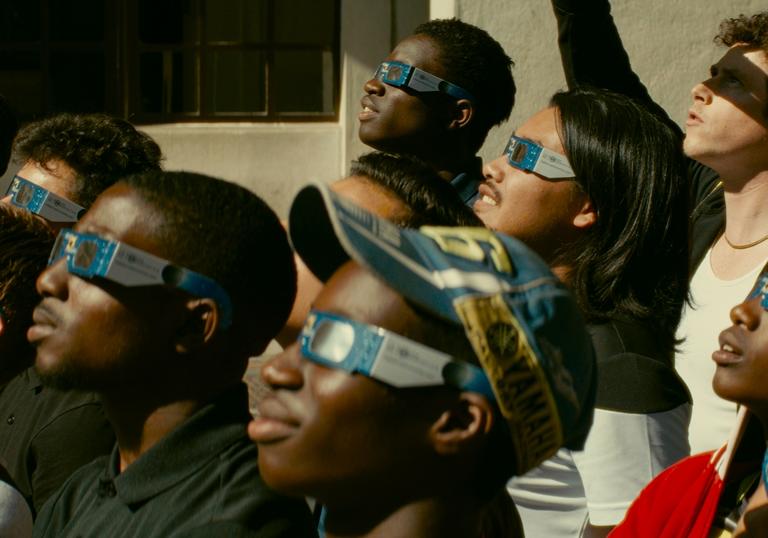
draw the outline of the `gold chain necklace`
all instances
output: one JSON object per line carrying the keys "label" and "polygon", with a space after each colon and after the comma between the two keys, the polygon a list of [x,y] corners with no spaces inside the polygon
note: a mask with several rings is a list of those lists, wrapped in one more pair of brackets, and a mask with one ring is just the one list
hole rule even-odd
{"label": "gold chain necklace", "polygon": [[723,232],[723,237],[728,245],[732,248],[739,250],[748,249],[764,242],[768,239],[768,234],[752,242],[744,244],[735,244],[730,241]]}

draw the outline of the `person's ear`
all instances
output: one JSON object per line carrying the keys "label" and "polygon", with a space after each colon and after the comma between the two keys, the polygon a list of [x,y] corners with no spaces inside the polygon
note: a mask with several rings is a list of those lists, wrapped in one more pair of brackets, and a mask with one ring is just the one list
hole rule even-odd
{"label": "person's ear", "polygon": [[197,350],[211,341],[216,333],[220,320],[220,312],[218,306],[212,298],[194,298],[188,300],[185,304],[184,321],[177,330],[176,351],[181,354],[187,354]]}
{"label": "person's ear", "polygon": [[480,447],[493,427],[495,418],[493,405],[482,395],[471,392],[462,392],[451,408],[445,410],[433,424],[430,430],[430,440],[436,452],[443,455],[458,454],[474,447]]}
{"label": "person's ear", "polygon": [[1,308],[0,309],[0,335],[2,335],[4,333],[5,329],[5,322],[4,315]]}
{"label": "person's ear", "polygon": [[573,219],[573,225],[577,228],[584,230],[588,229],[597,222],[598,214],[590,198],[584,193],[580,206]]}
{"label": "person's ear", "polygon": [[459,99],[454,104],[452,108],[449,126],[449,129],[457,129],[464,128],[472,121],[474,114],[474,105],[467,99]]}

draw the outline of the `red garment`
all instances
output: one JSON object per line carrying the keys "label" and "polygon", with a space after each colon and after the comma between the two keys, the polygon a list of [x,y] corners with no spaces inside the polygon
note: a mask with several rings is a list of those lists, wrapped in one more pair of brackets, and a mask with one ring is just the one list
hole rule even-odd
{"label": "red garment", "polygon": [[624,520],[609,534],[609,538],[645,538],[649,537],[666,538],[708,538],[720,496],[723,489],[723,481],[717,470],[724,451],[724,447],[717,451],[704,453],[686,458],[664,471],[648,484],[629,508]]}

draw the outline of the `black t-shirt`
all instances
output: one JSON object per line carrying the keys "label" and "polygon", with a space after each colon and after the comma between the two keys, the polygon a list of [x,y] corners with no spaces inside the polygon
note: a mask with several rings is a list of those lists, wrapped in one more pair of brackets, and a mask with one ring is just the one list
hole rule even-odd
{"label": "black t-shirt", "polygon": [[307,505],[303,499],[291,499],[278,494],[266,486],[259,475],[256,446],[247,438],[246,429],[249,420],[247,390],[242,384],[204,407],[142,455],[123,471],[119,472],[119,453],[116,446],[110,456],[101,457],[75,473],[44,507],[35,523],[34,537],[132,537],[221,536],[292,537],[317,536]]}
{"label": "black t-shirt", "polygon": [[5,465],[17,488],[28,501],[36,513],[44,503],[75,470],[99,456],[109,453],[115,441],[114,434],[107,420],[100,402],[94,394],[81,392],[63,392],[43,386],[33,368],[29,368],[14,378],[0,390],[0,459]]}

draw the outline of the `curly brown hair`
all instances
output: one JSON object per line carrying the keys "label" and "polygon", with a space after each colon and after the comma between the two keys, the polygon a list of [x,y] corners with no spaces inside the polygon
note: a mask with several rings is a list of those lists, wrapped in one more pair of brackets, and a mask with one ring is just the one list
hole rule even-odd
{"label": "curly brown hair", "polygon": [[720,24],[719,31],[714,39],[715,43],[729,47],[738,44],[745,44],[752,48],[760,48],[764,53],[768,54],[768,11],[764,11],[749,16],[742,14],[735,18],[724,19]]}
{"label": "curly brown hair", "polygon": [[101,114],[78,114],[62,113],[27,125],[20,130],[14,144],[16,159],[23,162],[32,161],[45,165],[54,160],[61,160],[74,170],[76,178],[70,189],[68,198],[82,206],[88,208],[102,191],[120,179],[133,174],[160,169],[161,151],[158,145],[151,137],[139,131],[128,121]]}

